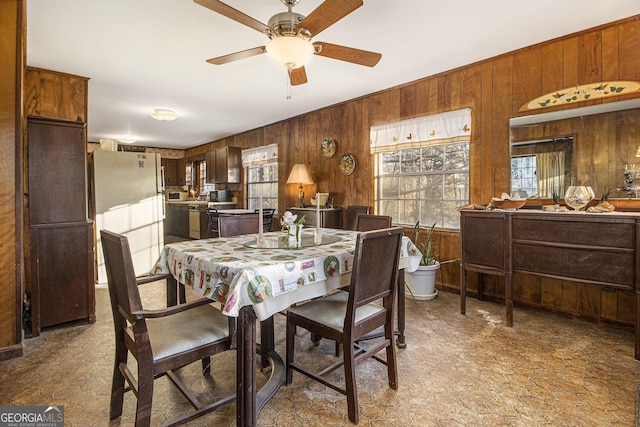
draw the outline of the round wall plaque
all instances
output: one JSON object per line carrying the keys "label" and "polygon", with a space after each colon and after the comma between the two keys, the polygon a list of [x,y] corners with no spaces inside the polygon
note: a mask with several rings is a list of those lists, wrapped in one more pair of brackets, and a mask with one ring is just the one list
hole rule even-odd
{"label": "round wall plaque", "polygon": [[355,169],[356,165],[355,163],[355,159],[352,154],[348,153],[341,156],[339,160],[338,165],[340,171],[343,175],[347,176],[353,173]]}
{"label": "round wall plaque", "polygon": [[322,141],[321,146],[321,153],[324,158],[332,158],[336,153],[336,142],[329,138],[327,138]]}

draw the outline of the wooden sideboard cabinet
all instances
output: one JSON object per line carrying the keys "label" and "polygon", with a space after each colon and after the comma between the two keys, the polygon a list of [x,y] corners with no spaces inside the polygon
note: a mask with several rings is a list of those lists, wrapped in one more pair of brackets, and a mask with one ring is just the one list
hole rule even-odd
{"label": "wooden sideboard cabinet", "polygon": [[[466,210],[461,212],[461,314],[466,312],[466,271],[473,271],[504,276],[507,325],[513,326],[513,273],[522,273],[577,282],[635,293],[635,358],[640,360],[640,333],[638,320],[640,296],[638,289],[638,276],[640,269],[638,230],[640,223],[640,214],[622,213],[593,214],[582,212],[502,211],[480,211]],[[482,298],[481,280],[478,285],[478,297]]]}
{"label": "wooden sideboard cabinet", "polygon": [[[324,208],[320,210],[320,222],[319,226],[323,228],[333,228],[337,229],[342,228],[342,210],[339,208]],[[298,216],[298,219],[305,215],[304,227],[317,227],[317,210],[314,206],[309,208],[292,208],[286,209],[293,214]]]}

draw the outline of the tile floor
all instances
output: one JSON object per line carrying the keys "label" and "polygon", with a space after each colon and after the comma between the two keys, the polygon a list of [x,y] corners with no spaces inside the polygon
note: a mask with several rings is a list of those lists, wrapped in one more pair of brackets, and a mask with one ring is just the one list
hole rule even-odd
{"label": "tile floor", "polygon": [[[628,329],[576,320],[542,311],[516,308],[514,328],[505,327],[503,305],[469,299],[466,316],[459,315],[459,295],[441,292],[435,300],[426,302],[407,301],[408,348],[398,351],[400,387],[396,392],[387,387],[385,367],[373,361],[364,362],[357,371],[360,403],[360,426],[635,426],[637,385],[640,381],[640,362],[633,360],[633,332]],[[113,346],[111,317],[106,289],[97,289],[97,323],[49,330],[39,337],[26,340],[24,357],[0,363],[0,405],[64,405],[66,426],[132,426],[135,403],[134,395],[127,393],[122,420],[109,423],[108,414]],[[294,382],[290,387],[283,386],[259,415],[258,426],[348,426],[345,397],[294,373]],[[212,377],[202,377],[198,363],[182,369],[180,374],[203,400],[234,388],[233,351],[215,358]],[[188,412],[190,408],[166,379],[156,380],[152,426],[158,426],[176,414]],[[311,349],[308,333],[299,332],[297,355],[309,361],[332,359],[333,345],[328,342]],[[191,422],[188,426],[235,426],[235,409],[233,405]],[[276,316],[277,349],[284,354],[284,316]],[[163,300],[162,292],[147,292],[144,298],[155,303]]]}

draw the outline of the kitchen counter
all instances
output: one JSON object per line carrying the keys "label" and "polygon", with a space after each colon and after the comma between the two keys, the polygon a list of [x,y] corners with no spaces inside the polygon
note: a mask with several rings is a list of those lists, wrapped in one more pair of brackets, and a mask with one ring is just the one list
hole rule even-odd
{"label": "kitchen counter", "polygon": [[[219,209],[234,209],[237,205],[232,202],[219,202],[197,201],[192,200],[188,201],[171,201],[167,200],[165,203],[165,211],[164,230],[166,235],[171,235],[187,239],[190,238],[204,238],[208,237],[209,231],[207,209],[209,207],[215,207]],[[197,206],[195,214],[188,208],[191,206]],[[190,219],[194,220],[193,225]]]}
{"label": "kitchen counter", "polygon": [[171,200],[167,200],[164,202],[168,204],[183,205],[189,205],[208,206],[210,205],[215,207],[218,206],[223,206],[227,208],[233,208],[236,204],[232,202],[223,202],[193,201],[195,200],[187,201]]}

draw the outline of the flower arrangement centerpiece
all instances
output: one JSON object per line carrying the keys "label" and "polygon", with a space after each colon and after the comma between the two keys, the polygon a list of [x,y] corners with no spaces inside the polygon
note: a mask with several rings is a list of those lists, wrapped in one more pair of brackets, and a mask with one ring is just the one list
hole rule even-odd
{"label": "flower arrangement centerpiece", "polygon": [[288,239],[291,244],[299,245],[301,241],[301,237],[303,225],[305,218],[304,214],[298,221],[297,219],[297,215],[292,214],[290,211],[285,211],[283,216],[281,219],[281,229],[284,234],[284,238]]}

